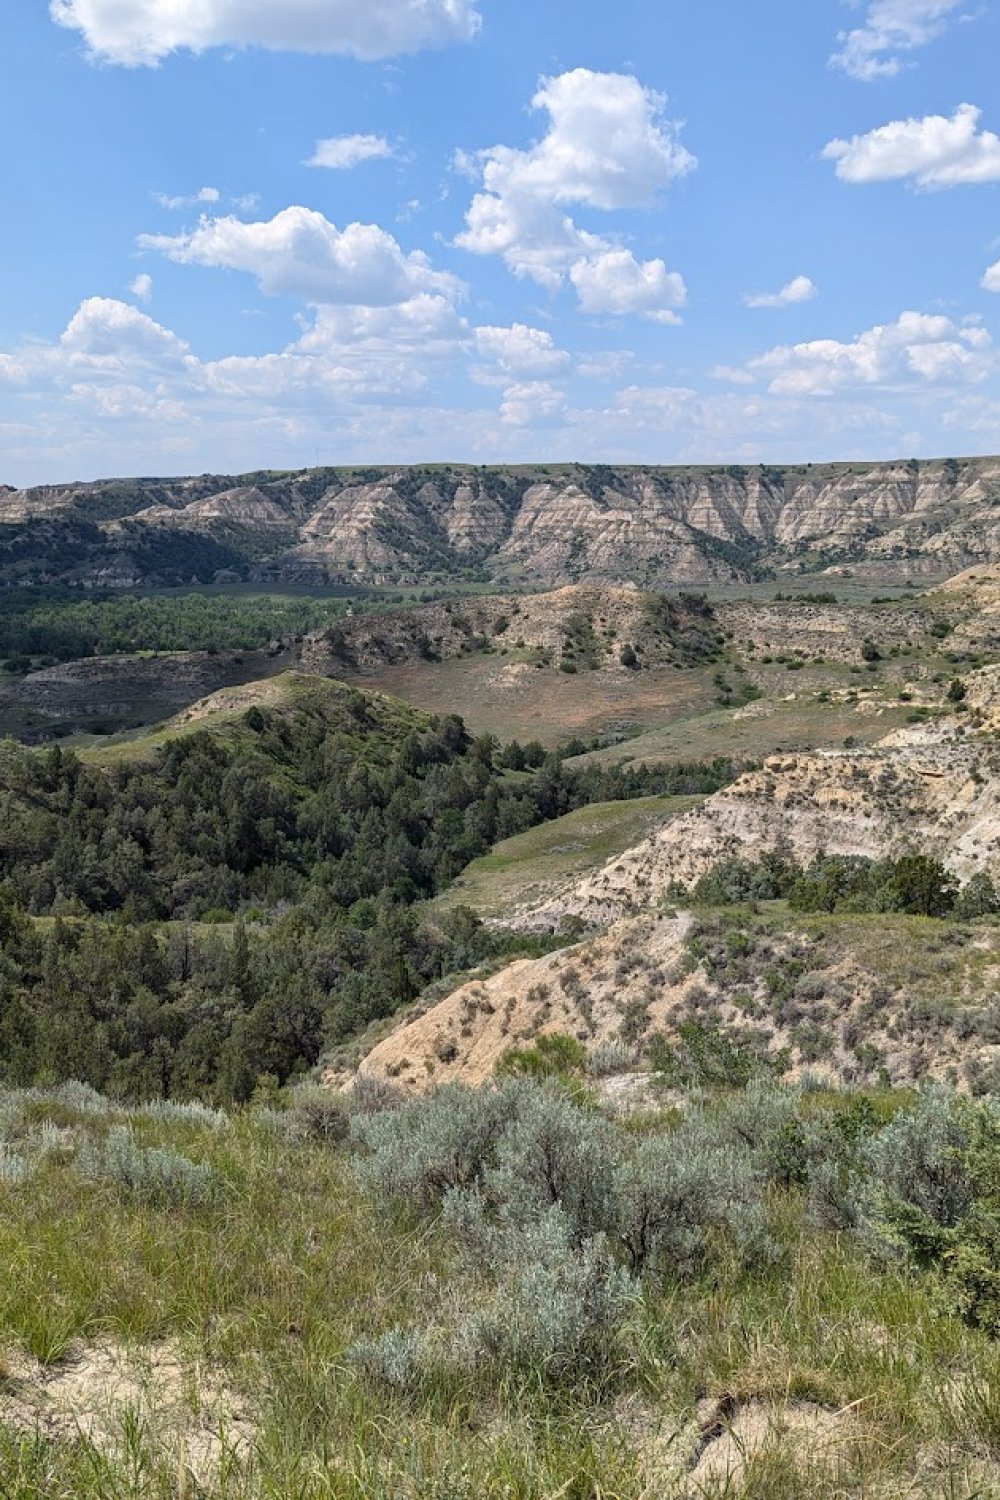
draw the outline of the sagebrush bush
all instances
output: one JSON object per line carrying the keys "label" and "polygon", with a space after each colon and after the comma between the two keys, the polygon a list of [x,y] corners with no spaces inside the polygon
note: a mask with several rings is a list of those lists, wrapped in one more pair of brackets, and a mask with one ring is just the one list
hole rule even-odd
{"label": "sagebrush bush", "polygon": [[599,1078],[615,1076],[634,1070],[637,1062],[637,1052],[634,1046],[623,1040],[609,1040],[599,1044],[592,1049],[587,1060],[587,1071],[591,1076]]}
{"label": "sagebrush bush", "polygon": [[9,1185],[17,1185],[27,1180],[32,1170],[32,1163],[21,1154],[13,1151],[6,1144],[0,1143],[0,1182]]}
{"label": "sagebrush bush", "polygon": [[922,1094],[912,1111],[902,1114],[865,1143],[862,1158],[870,1174],[868,1214],[875,1219],[883,1218],[885,1207],[902,1203],[924,1214],[933,1223],[945,1228],[954,1226],[970,1207],[973,1193],[963,1157],[969,1143],[971,1121],[970,1106],[944,1087],[933,1087]]}
{"label": "sagebrush bush", "polygon": [[81,1146],[76,1159],[77,1170],[90,1180],[109,1183],[135,1201],[155,1206],[178,1205],[193,1207],[208,1204],[216,1198],[221,1187],[221,1180],[209,1165],[196,1163],[169,1147],[140,1147],[130,1126],[113,1126],[102,1139],[88,1138]]}
{"label": "sagebrush bush", "polygon": [[623,1145],[623,1133],[594,1111],[579,1107],[563,1092],[528,1085],[510,1093],[512,1113],[498,1141],[492,1163],[483,1174],[484,1193],[495,1204],[524,1223],[557,1206],[563,1210],[574,1234],[581,1239],[613,1225],[615,1167]]}
{"label": "sagebrush bush", "polygon": [[293,1125],[305,1139],[335,1145],[347,1139],[350,1128],[350,1115],[347,1100],[327,1089],[310,1088],[297,1091],[290,1111]]}
{"label": "sagebrush bush", "polygon": [[46,1098],[59,1105],[76,1113],[98,1116],[108,1116],[115,1107],[112,1102],[88,1084],[74,1080],[69,1080],[59,1085],[47,1093],[34,1092],[39,1098]]}
{"label": "sagebrush bush", "polygon": [[363,1114],[376,1113],[395,1108],[402,1104],[405,1096],[401,1090],[388,1079],[375,1075],[360,1073],[354,1079],[349,1096],[351,1112],[355,1114]]}
{"label": "sagebrush bush", "polygon": [[362,1341],[352,1347],[351,1360],[368,1378],[398,1389],[413,1391],[425,1383],[487,1381],[490,1389],[510,1378],[548,1384],[592,1382],[608,1385],[630,1360],[629,1320],[640,1304],[639,1284],[618,1262],[604,1234],[578,1242],[570,1218],[559,1208],[548,1208],[529,1224],[490,1221],[481,1197],[462,1190],[448,1196],[446,1218],[465,1253],[466,1273],[462,1299],[450,1298],[445,1318],[422,1330],[395,1328],[376,1339]]}
{"label": "sagebrush bush", "polygon": [[744,1259],[757,1259],[767,1251],[767,1241],[760,1194],[761,1179],[749,1150],[723,1142],[697,1118],[682,1125],[673,1135],[653,1137],[641,1143],[636,1151],[619,1165],[615,1174],[613,1230],[635,1272],[686,1274],[705,1267],[712,1232],[725,1232]]}
{"label": "sagebrush bush", "polygon": [[600,1235],[632,1272],[683,1275],[703,1267],[714,1246],[726,1245],[748,1261],[769,1253],[762,1202],[762,1187],[769,1174],[756,1158],[767,1159],[758,1142],[744,1141],[723,1116],[713,1116],[693,1102],[689,1117],[672,1133],[642,1141],[557,1088],[519,1079],[476,1093],[455,1084],[386,1116],[355,1122],[354,1138],[369,1149],[358,1170],[369,1188],[386,1201],[400,1200],[422,1208],[442,1207],[444,1227],[465,1246],[488,1243],[498,1231],[527,1233],[552,1210],[557,1209],[576,1247]]}
{"label": "sagebrush bush", "polygon": [[516,1116],[523,1086],[510,1082],[504,1086],[474,1090],[460,1084],[449,1084],[428,1098],[412,1100],[393,1110],[355,1116],[350,1127],[353,1141],[368,1152],[357,1167],[363,1184],[385,1200],[402,1200],[423,1208],[437,1207],[449,1189],[471,1186],[478,1181],[494,1156],[500,1137]]}
{"label": "sagebrush bush", "polygon": [[197,1101],[161,1100],[148,1102],[136,1113],[151,1121],[169,1124],[180,1124],[215,1130],[221,1130],[228,1127],[230,1120],[224,1111],[213,1108]]}
{"label": "sagebrush bush", "polygon": [[600,1234],[577,1243],[575,1225],[562,1209],[552,1206],[528,1226],[501,1225],[486,1244],[496,1277],[492,1295],[458,1321],[450,1340],[449,1355],[462,1369],[499,1375],[542,1373],[546,1380],[607,1379],[624,1356],[624,1327],[640,1296],[637,1282],[617,1263],[606,1236]]}

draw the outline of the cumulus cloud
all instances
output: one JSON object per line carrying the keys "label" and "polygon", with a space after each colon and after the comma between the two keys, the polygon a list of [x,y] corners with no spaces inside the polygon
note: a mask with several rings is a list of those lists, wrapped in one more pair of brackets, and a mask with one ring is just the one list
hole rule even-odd
{"label": "cumulus cloud", "polygon": [[992,292],[1000,293],[1000,260],[996,263],[988,268],[983,277],[981,283],[983,289]]}
{"label": "cumulus cloud", "polygon": [[254,275],[265,294],[297,296],[313,304],[350,304],[369,307],[394,306],[427,291],[454,298],[461,292],[461,283],[453,276],[433,269],[426,255],[417,251],[405,253],[396,240],[379,226],[353,223],[340,230],[319,212],[294,205],[281,211],[268,221],[246,222],[234,217],[204,218],[195,230],[174,236],[144,235],[139,240],[141,248],[159,251],[175,262],[242,271]]}
{"label": "cumulus cloud", "polygon": [[651,204],[662,187],[695,168],[695,159],[677,140],[678,127],[664,118],[665,99],[630,76],[579,69],[543,81],[531,102],[532,108],[549,112],[550,124],[546,135],[527,151],[498,145],[480,154],[485,190],[503,198],[521,192],[552,202],[585,204],[605,211]]}
{"label": "cumulus cloud", "polygon": [[510,426],[531,428],[561,424],[564,419],[566,410],[566,397],[564,392],[550,383],[543,381],[529,381],[513,385],[504,390],[500,410],[500,420]]}
{"label": "cumulus cloud", "polygon": [[94,297],[84,301],[68,325],[60,340],[61,347],[69,357],[98,365],[108,361],[115,365],[137,364],[184,363],[189,355],[188,345],[176,335],[136,308],[117,300]]}
{"label": "cumulus cloud", "polygon": [[830,60],[832,66],[841,69],[859,81],[869,81],[897,75],[903,66],[901,55],[925,46],[941,33],[950,17],[962,5],[962,0],[871,0],[863,27],[840,33],[841,50],[833,54]]}
{"label": "cumulus cloud", "polygon": [[484,359],[491,361],[502,377],[514,375],[550,376],[566,369],[570,362],[570,354],[558,348],[549,332],[515,322],[511,327],[489,326],[478,326],[474,332],[477,353]]}
{"label": "cumulus cloud", "polygon": [[258,46],[266,49],[325,54],[344,54],[370,61],[456,42],[469,42],[479,30],[480,18],[476,0],[340,0],[50,0],[50,15],[57,24],[82,33],[92,57],[127,66],[154,65],[179,49],[199,53],[214,47]]}
{"label": "cumulus cloud", "polygon": [[93,297],[82,302],[56,344],[30,344],[15,354],[0,355],[0,378],[14,384],[44,384],[50,380],[112,379],[119,382],[130,371],[135,377],[152,371],[171,374],[188,373],[196,362],[185,342],[139,309],[116,299]]}
{"label": "cumulus cloud", "polygon": [[59,339],[51,344],[33,343],[11,354],[0,354],[0,381],[14,388],[59,393],[100,416],[140,419],[155,412],[165,419],[194,402],[202,411],[222,402],[229,416],[248,403],[263,421],[271,411],[304,408],[316,414],[331,400],[344,410],[376,401],[388,404],[411,401],[429,386],[432,370],[470,347],[469,328],[443,297],[422,293],[399,306],[370,308],[333,306],[317,308],[313,322],[286,348],[268,353],[201,361],[182,339],[133,306],[109,299],[93,298],[82,303]]}
{"label": "cumulus cloud", "polygon": [[834,139],[824,148],[823,157],[836,163],[836,175],[847,183],[857,184],[912,179],[919,188],[936,189],[1000,181],[1000,138],[994,132],[978,130],[982,110],[968,103],[960,105],[952,117],[932,116],[895,121],[849,140]]}
{"label": "cumulus cloud", "polygon": [[200,205],[211,205],[219,202],[221,195],[218,189],[207,185],[192,195],[171,196],[158,192],[153,194],[154,199],[161,207],[172,211]]}
{"label": "cumulus cloud", "polygon": [[746,306],[753,309],[778,309],[812,300],[818,295],[818,289],[813,281],[807,276],[801,275],[792,279],[776,293],[748,295],[743,299]]}
{"label": "cumulus cloud", "polygon": [[140,273],[130,282],[129,290],[139,301],[149,302],[152,297],[154,284],[152,276],[147,273]]}
{"label": "cumulus cloud", "polygon": [[990,334],[975,323],[958,324],[945,316],[907,311],[892,324],[875,326],[848,342],[826,339],[776,347],[749,362],[739,374],[765,379],[769,391],[774,395],[826,396],[854,388],[877,386],[891,388],[926,382],[974,382],[983,378],[994,366]]}
{"label": "cumulus cloud", "polygon": [[318,140],[313,156],[304,165],[335,170],[348,170],[367,160],[387,158],[394,156],[394,147],[385,137],[372,134],[352,134]]}
{"label": "cumulus cloud", "polygon": [[608,249],[592,257],[579,260],[570,269],[570,278],[578,294],[581,309],[587,313],[619,315],[638,312],[660,322],[676,324],[681,321],[674,309],[686,304],[687,292],[685,282],[679,273],[669,271],[662,258],[640,263],[630,251],[623,249]]}
{"label": "cumulus cloud", "polygon": [[651,206],[665,187],[696,168],[696,159],[678,142],[679,126],[665,117],[666,100],[630,76],[579,69],[542,81],[531,107],[549,113],[546,135],[526,150],[497,145],[474,156],[458,155],[458,168],[481,179],[481,190],[474,195],[456,244],[475,254],[501,256],[515,275],[529,277],[554,291],[570,277],[587,311],[638,311],[660,316],[683,301],[683,282],[659,260],[643,264],[605,238],[579,227],[565,209],[569,204],[606,212]]}

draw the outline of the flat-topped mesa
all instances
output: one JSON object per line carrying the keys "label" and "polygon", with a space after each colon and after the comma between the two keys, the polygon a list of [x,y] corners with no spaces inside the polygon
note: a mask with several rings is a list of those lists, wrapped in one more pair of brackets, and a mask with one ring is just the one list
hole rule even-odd
{"label": "flat-topped mesa", "polygon": [[201,581],[211,581],[213,568],[238,566],[246,577],[409,583],[441,580],[472,568],[508,582],[540,587],[580,581],[636,582],[646,587],[750,579],[763,573],[847,568],[878,577],[940,575],[1000,559],[1000,458],[924,462],[740,467],[586,466],[481,467],[466,465],[308,470],[175,479],[112,480],[17,490],[0,489],[0,582],[52,575],[53,539],[68,541],[54,576],[88,582],[121,575],[155,583],[191,559]]}

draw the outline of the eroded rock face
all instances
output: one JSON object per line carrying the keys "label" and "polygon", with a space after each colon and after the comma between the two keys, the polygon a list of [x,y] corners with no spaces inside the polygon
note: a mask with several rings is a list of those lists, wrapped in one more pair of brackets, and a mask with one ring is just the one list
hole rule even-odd
{"label": "eroded rock face", "polygon": [[[750,1037],[790,1070],[817,1063],[831,1079],[850,1082],[859,1076],[859,1038],[895,1084],[940,1077],[964,1084],[1000,1065],[1000,1049],[985,1035],[961,1026],[961,1002],[983,1006],[995,990],[1000,961],[994,928],[960,937],[970,960],[950,975],[948,1021],[932,1002],[924,1021],[916,1014],[910,981],[898,962],[879,971],[867,929],[839,939],[807,925],[760,926],[734,980],[722,932],[723,963],[715,963],[701,928],[712,918],[671,910],[671,895],[729,857],[754,860],[776,849],[806,865],[821,853],[878,858],[916,851],[934,854],[963,881],[980,871],[1000,880],[1000,666],[967,674],[964,714],[898,729],[871,748],[777,755],[685,815],[665,821],[653,834],[597,871],[549,892],[513,918],[523,927],[555,931],[575,917],[597,932],[573,947],[462,985],[432,1006],[414,1011],[370,1051],[360,1069],[416,1094],[456,1078],[478,1084],[493,1075],[505,1052],[551,1032],[570,1033],[592,1051],[608,1044],[632,1050],[633,1062],[653,1034],[676,1036],[683,1021],[704,1019]],[[784,998],[767,984],[786,964],[791,978]],[[804,1021],[823,1041],[822,1053],[803,1050]],[[901,929],[893,940],[908,953],[921,935]],[[928,937],[927,954],[939,951]]]}
{"label": "eroded rock face", "polygon": [[871,749],[770,757],[761,770],[748,774],[590,876],[556,894],[520,918],[524,926],[553,930],[570,915],[602,927],[666,899],[673,885],[690,886],[721,860],[734,857],[753,859],[778,847],[804,865],[820,854],[884,858],[916,849],[937,855],[963,880],[982,870],[1000,877],[1000,753],[985,741],[957,739],[935,726],[930,732],[906,731]]}
{"label": "eroded rock face", "polygon": [[762,567],[795,567],[806,558],[874,574],[939,574],[1000,558],[1000,459],[978,459],[955,463],[799,466],[786,468],[479,468],[468,466],[374,470],[332,470],[175,480],[147,479],[0,492],[0,576],[52,576],[53,537],[31,536],[27,523],[45,522],[74,543],[53,576],[115,579],[124,553],[143,578],[166,566],[151,537],[186,533],[225,541],[249,571],[292,578],[417,582],[470,566],[486,566],[497,576],[541,586],[583,581],[635,582],[645,586],[749,578]]}

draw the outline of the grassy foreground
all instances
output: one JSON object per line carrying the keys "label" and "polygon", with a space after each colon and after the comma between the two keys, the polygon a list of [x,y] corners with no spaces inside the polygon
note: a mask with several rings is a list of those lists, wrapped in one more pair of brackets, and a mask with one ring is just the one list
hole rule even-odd
{"label": "grassy foreground", "polygon": [[[751,1257],[713,1233],[691,1265],[678,1248],[665,1271],[635,1284],[611,1267],[597,1279],[544,1284],[545,1315],[574,1315],[584,1303],[595,1328],[613,1285],[617,1312],[596,1343],[548,1345],[531,1325],[531,1278],[556,1264],[545,1249],[501,1295],[502,1332],[485,1364],[495,1279],[461,1250],[455,1224],[471,1210],[413,1197],[415,1180],[392,1154],[424,1130],[419,1116],[364,1116],[347,1143],[340,1110],[312,1097],[286,1111],[258,1108],[233,1116],[175,1104],[125,1112],[74,1086],[0,1098],[5,1145],[0,1154],[0,1493],[5,1499],[227,1496],[242,1500],[401,1500],[405,1497],[601,1500],[686,1496],[712,1500],[908,1496],[955,1500],[1000,1494],[1000,1356],[994,1342],[938,1308],[925,1278],[896,1261],[876,1260],[856,1235],[817,1227],[801,1188],[773,1183],[761,1191],[770,1253]],[[555,1113],[640,1152],[681,1127],[676,1109],[612,1127],[586,1095]],[[146,1371],[152,1385],[70,1381],[112,1351]],[[820,1116],[852,1108],[847,1096],[816,1096],[801,1107]],[[173,1395],[155,1387],[158,1349],[176,1361]],[[458,1358],[452,1345],[463,1318],[479,1331],[476,1351]],[[540,1221],[513,1226],[529,1252]],[[889,1115],[902,1101],[878,1099],[864,1107]],[[753,1421],[770,1423],[766,1442],[752,1440]],[[53,1393],[72,1391],[67,1416]],[[550,1108],[529,1092],[524,1109]],[[570,1287],[579,1305],[557,1306]]]}

